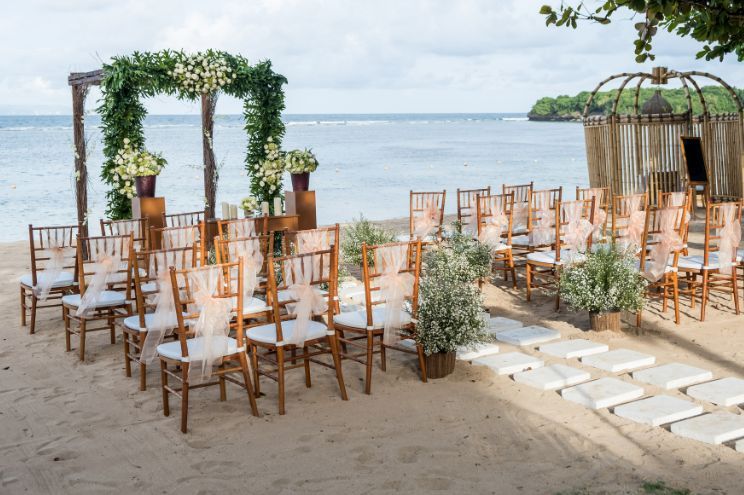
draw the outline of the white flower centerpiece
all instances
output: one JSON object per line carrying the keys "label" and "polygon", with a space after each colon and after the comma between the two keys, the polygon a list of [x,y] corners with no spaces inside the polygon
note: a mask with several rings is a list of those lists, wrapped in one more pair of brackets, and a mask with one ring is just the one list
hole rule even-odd
{"label": "white flower centerpiece", "polygon": [[236,79],[236,75],[225,58],[208,52],[185,56],[183,60],[176,63],[174,69],[167,74],[173,76],[183,91],[193,96],[219,91],[223,87]]}
{"label": "white flower centerpiece", "polygon": [[268,137],[267,142],[264,146],[266,158],[254,166],[254,175],[259,178],[259,185],[262,187],[267,187],[271,195],[280,189],[284,167],[284,163],[281,150],[272,137]]}
{"label": "white flower centerpiece", "polygon": [[294,150],[287,152],[284,158],[285,168],[291,175],[293,187],[293,191],[307,191],[309,188],[309,174],[318,168],[318,161],[310,149],[303,150]]}
{"label": "white flower centerpiece", "polygon": [[241,207],[244,211],[246,217],[252,216],[256,213],[259,208],[259,203],[257,199],[253,196],[249,196],[241,199]]}
{"label": "white flower centerpiece", "polygon": [[159,154],[149,152],[143,149],[135,149],[129,139],[125,138],[115,158],[116,167],[113,174],[113,183],[120,193],[131,199],[136,195],[140,197],[154,197],[155,193],[156,178],[168,162]]}

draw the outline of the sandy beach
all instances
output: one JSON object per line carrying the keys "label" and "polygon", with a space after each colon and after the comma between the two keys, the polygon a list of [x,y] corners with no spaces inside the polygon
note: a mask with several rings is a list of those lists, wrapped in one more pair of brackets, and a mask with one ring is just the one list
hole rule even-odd
{"label": "sandy beach", "polygon": [[[188,435],[180,434],[177,414],[163,417],[158,372],[150,370],[148,391],[139,393],[136,378],[125,378],[120,334],[117,345],[110,345],[104,333],[93,334],[88,343],[89,360],[82,365],[74,353],[65,353],[62,321],[57,310],[41,311],[35,336],[20,326],[17,279],[29,269],[27,242],[0,244],[0,276],[9,283],[0,288],[0,307],[6,316],[0,353],[0,493],[214,493],[220,490],[273,494],[300,493],[525,493],[640,493],[643,481],[665,481],[669,487],[690,489],[694,493],[740,493],[744,455],[727,446],[713,446],[675,436],[664,428],[638,425],[604,410],[594,411],[562,399],[557,392],[541,392],[461,361],[451,377],[420,383],[412,356],[393,354],[386,373],[375,370],[372,396],[363,394],[363,366],[346,361],[344,370],[350,401],[340,400],[332,371],[313,368],[313,388],[306,389],[300,372],[289,376],[286,417],[277,416],[275,383],[265,383],[258,404],[263,417],[252,417],[242,389],[228,387],[228,401],[219,403],[217,388],[192,392]],[[483,288],[490,313],[560,330],[564,338],[586,338],[655,355],[659,364],[678,361],[713,371],[715,377],[744,376],[742,318],[734,315],[730,301],[715,298],[704,324],[683,298],[681,326],[673,325],[672,310],[661,316],[657,302],[646,312],[642,331],[627,325],[624,334],[586,332],[589,316],[565,310],[554,312],[552,299],[542,294],[526,304],[523,280],[517,292],[498,281]],[[689,238],[693,251],[701,246],[701,225],[696,223]],[[646,384],[646,396],[663,392]],[[591,368],[593,378],[611,375]],[[725,409],[702,403],[707,411]],[[665,392],[683,398],[679,390]],[[737,406],[727,410],[742,414]]]}

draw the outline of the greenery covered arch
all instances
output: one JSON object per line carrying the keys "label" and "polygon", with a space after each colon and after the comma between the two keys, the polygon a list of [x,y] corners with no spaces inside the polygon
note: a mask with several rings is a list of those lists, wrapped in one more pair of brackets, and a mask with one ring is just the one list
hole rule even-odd
{"label": "greenery covered arch", "polygon": [[108,204],[106,212],[111,219],[129,218],[131,214],[131,199],[119,188],[115,187],[114,169],[116,156],[123,147],[126,138],[134,149],[144,149],[145,143],[143,125],[147,112],[142,102],[143,98],[160,94],[171,95],[183,100],[195,101],[202,99],[202,125],[204,129],[205,209],[208,217],[214,217],[217,175],[212,146],[213,115],[218,93],[222,92],[244,101],[243,110],[248,141],[245,166],[251,179],[251,193],[260,201],[267,201],[272,204],[271,198],[281,195],[281,172],[271,158],[272,143],[280,147],[285,128],[280,116],[285,106],[282,86],[288,82],[285,77],[273,71],[269,60],[251,66],[244,57],[214,50],[190,54],[179,51],[164,50],[159,52],[136,52],[129,56],[114,57],[110,64],[104,65],[100,82],[103,96],[98,111],[101,116],[105,158],[101,177],[111,188],[107,193]]}

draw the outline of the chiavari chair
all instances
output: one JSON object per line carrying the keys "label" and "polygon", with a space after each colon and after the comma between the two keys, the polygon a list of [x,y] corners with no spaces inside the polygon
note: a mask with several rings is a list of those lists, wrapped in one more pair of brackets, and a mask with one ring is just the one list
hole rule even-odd
{"label": "chiavari chair", "polygon": [[[375,246],[362,245],[362,259],[371,261],[362,265],[365,296],[365,310],[350,312],[344,312],[335,316],[334,323],[345,349],[342,357],[365,365],[365,393],[371,394],[373,358],[374,354],[380,354],[382,371],[386,371],[386,349],[392,349],[417,355],[422,381],[426,382],[426,362],[422,345],[406,346],[405,342],[415,338],[415,320],[418,304],[418,293],[422,252],[421,241],[412,241],[405,243],[394,243]],[[405,298],[411,309],[410,314],[402,308],[388,307],[390,297],[383,285],[383,277],[396,279],[404,281],[406,277],[410,286]],[[386,322],[388,327],[388,343],[385,342]],[[395,258],[403,256],[403,260]]]}
{"label": "chiavari chair", "polygon": [[742,261],[738,256],[738,248],[741,235],[740,231],[741,215],[741,202],[733,202],[715,203],[709,202],[706,206],[705,235],[703,255],[681,256],[678,263],[678,270],[686,275],[685,279],[679,281],[687,285],[685,289],[680,289],[680,293],[687,294],[691,297],[691,303],[694,308],[697,291],[701,289],[701,305],[700,320],[704,321],[706,308],[711,292],[721,292],[731,294],[737,316],[739,312],[738,284],[735,267]]}
{"label": "chiavari chair", "polygon": [[612,204],[610,230],[610,236],[613,243],[626,247],[631,244],[635,244],[634,248],[638,250],[641,246],[643,233],[646,223],[645,217],[648,206],[648,195],[645,193],[622,195],[616,195],[612,197]]}
{"label": "chiavari chair", "polygon": [[[149,332],[155,322],[157,306],[162,303],[171,306],[172,302],[159,299],[169,294],[161,284],[171,284],[169,268],[173,267],[179,270],[197,267],[198,255],[194,246],[190,247],[144,251],[135,251],[133,258],[134,298],[136,305],[136,314],[123,319],[120,324],[123,332],[123,341],[125,364],[125,373],[127,377],[132,377],[132,364],[139,366],[140,378],[139,386],[141,391],[146,390],[146,374],[148,357],[142,357],[142,351]],[[174,313],[166,328],[158,331],[164,334],[171,334],[178,324]],[[156,357],[154,352],[152,357]]]}
{"label": "chiavari chair", "polygon": [[514,236],[522,235],[527,233],[529,213],[530,196],[534,188],[534,181],[527,184],[513,185],[502,184],[502,194],[506,194],[513,193],[514,201],[514,208],[512,234]]}
{"label": "chiavari chair", "polygon": [[218,221],[218,235],[222,238],[241,238],[254,236],[268,234],[268,216],[262,216],[237,219],[221,220]]}
{"label": "chiavari chair", "polygon": [[469,231],[475,234],[477,229],[476,226],[476,210],[477,196],[491,196],[491,186],[485,188],[473,189],[457,189],[457,220],[460,224],[462,231],[465,232]]}
{"label": "chiavari chair", "polygon": [[[594,211],[594,199],[558,202],[555,210],[553,250],[548,251],[533,251],[526,255],[526,269],[527,301],[531,301],[531,291],[536,288],[546,288],[555,289],[560,275],[560,270],[564,264],[582,259],[585,253],[591,249],[592,241],[591,233],[593,228],[592,219]],[[559,310],[560,300],[560,295],[556,292],[555,303],[555,309]],[[575,242],[580,240],[580,245],[569,245],[569,239]],[[576,228],[581,228],[581,232],[570,232]]]}
{"label": "chiavari chair", "polygon": [[35,333],[37,310],[55,307],[61,307],[61,299],[64,295],[77,291],[76,243],[79,229],[78,225],[35,227],[29,224],[29,241],[31,268],[31,272],[23,275],[20,280],[21,325],[25,327],[30,316],[30,334]]}
{"label": "chiavari chair", "polygon": [[159,239],[161,249],[170,249],[190,247],[194,247],[198,255],[198,265],[202,265],[206,264],[207,259],[205,231],[206,227],[204,222],[196,225],[190,225],[177,227],[151,228],[150,233],[151,242],[155,242]]}
{"label": "chiavari chair", "polygon": [[[278,382],[278,414],[285,415],[285,394],[286,372],[291,369],[304,368],[306,387],[311,387],[310,363],[334,369],[342,399],[348,400],[342,372],[338,336],[335,329],[334,304],[336,293],[338,262],[333,248],[328,250],[269,259],[268,298],[272,310],[273,322],[252,327],[246,331],[250,350],[256,393],[260,393],[260,377],[264,376]],[[331,354],[332,364],[317,358]],[[288,291],[292,296],[283,300],[279,291]],[[327,287],[327,291],[320,291],[321,286]]]}
{"label": "chiavari chair", "polygon": [[594,242],[604,241],[607,236],[607,228],[610,215],[611,197],[611,192],[609,187],[599,187],[581,188],[577,185],[575,199],[580,200],[595,198],[595,202],[594,221],[595,229],[593,234],[594,238]]}
{"label": "chiavari chair", "polygon": [[476,215],[477,235],[479,240],[490,246],[492,254],[492,270],[504,271],[504,276],[508,281],[508,275],[511,274],[514,289],[517,287],[516,273],[511,243],[514,202],[513,203],[514,193],[476,196]]}
{"label": "chiavari chair", "polygon": [[[77,335],[79,339],[79,359],[85,361],[86,337],[89,332],[109,330],[111,344],[115,344],[116,319],[129,317],[132,313],[131,303],[133,239],[131,234],[118,236],[78,237],[77,246],[77,260],[79,293],[62,296],[66,351],[71,351],[71,335]],[[97,322],[103,326],[94,327]]]}
{"label": "chiavari chair", "polygon": [[528,253],[537,250],[550,249],[554,241],[555,220],[557,208],[562,200],[562,187],[530,191],[527,206],[527,219],[526,234],[512,235],[512,246],[516,255],[523,257]]}
{"label": "chiavari chair", "polygon": [[[256,401],[256,394],[250,377],[243,323],[242,270],[242,259],[235,263],[220,264],[182,270],[170,269],[171,282],[177,321],[177,340],[160,344],[157,349],[161,367],[161,380],[164,416],[170,416],[169,395],[181,398],[181,431],[186,434],[190,391],[197,388],[219,385],[221,402],[227,400],[226,381],[246,389],[252,414],[259,417]],[[177,389],[170,382],[170,378],[181,384]],[[235,338],[228,336],[230,330],[234,332]]]}
{"label": "chiavari chair", "polygon": [[149,234],[149,222],[147,218],[140,219],[110,220],[100,220],[101,236],[110,236],[127,235],[132,234],[133,238],[133,246],[135,250],[146,250],[150,249]]}
{"label": "chiavari chair", "polygon": [[[689,216],[694,210],[694,187],[688,187],[686,191],[672,192],[660,192],[658,193],[660,207],[679,206],[687,204]],[[685,245],[682,255],[687,256],[689,255],[688,248],[688,242],[689,228],[687,228],[684,233],[683,241]]]}
{"label": "chiavari chair", "polygon": [[441,239],[444,219],[444,214],[446,194],[446,190],[433,192],[418,192],[410,191],[409,204],[409,234],[411,240],[418,239],[425,241],[432,236],[435,239]]}
{"label": "chiavari chair", "polygon": [[184,213],[167,214],[163,213],[162,225],[166,227],[181,227],[193,225],[198,225],[204,221],[204,211],[203,211],[183,212]]}

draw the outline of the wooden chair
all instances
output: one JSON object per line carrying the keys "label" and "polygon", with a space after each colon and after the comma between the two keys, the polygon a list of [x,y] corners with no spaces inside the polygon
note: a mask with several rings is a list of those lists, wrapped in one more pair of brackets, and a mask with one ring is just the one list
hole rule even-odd
{"label": "wooden chair", "polygon": [[[566,263],[581,258],[584,252],[589,252],[592,244],[592,238],[591,234],[594,209],[594,199],[558,202],[555,212],[555,233],[553,249],[549,251],[534,251],[527,254],[526,273],[527,301],[531,301],[531,293],[534,288],[556,288],[562,266]],[[566,241],[569,226],[572,220],[589,223],[582,225],[586,228],[585,247],[569,246]],[[559,309],[560,295],[556,292],[555,301],[555,310]],[[576,218],[572,218],[573,212],[577,213]]]}
{"label": "wooden chair", "polygon": [[419,238],[423,239],[432,236],[436,239],[441,239],[442,235],[442,228],[444,220],[444,213],[446,194],[446,190],[439,192],[418,192],[410,191],[410,201],[409,232],[411,241]]}
{"label": "wooden chair", "polygon": [[190,247],[194,247],[198,255],[198,266],[206,264],[206,248],[205,225],[203,222],[197,225],[191,225],[178,227],[150,228],[150,239],[154,241],[159,238],[161,249],[170,249]]}
{"label": "wooden chair", "polygon": [[30,334],[35,333],[37,309],[61,307],[61,299],[64,295],[77,291],[76,244],[79,229],[77,225],[36,227],[29,224],[29,243],[31,263],[31,272],[23,275],[20,280],[21,325],[25,327],[30,316]]}
{"label": "wooden chair", "polygon": [[199,211],[187,212],[182,213],[168,214],[163,213],[162,225],[166,227],[181,227],[201,224],[204,219],[204,210]]}
{"label": "wooden chair", "polygon": [[[168,249],[136,252],[133,256],[133,270],[136,314],[123,319],[121,323],[123,334],[123,340],[125,364],[125,373],[127,377],[132,377],[132,364],[139,366],[140,376],[139,386],[141,391],[146,390],[146,374],[147,364],[142,358],[142,350],[150,328],[152,327],[158,303],[167,303],[154,300],[160,291],[160,284],[166,283],[171,284],[169,268],[173,267],[178,270],[197,267],[198,255],[194,247]],[[173,314],[172,327],[165,333],[170,333],[177,328],[177,320]]]}
{"label": "wooden chair", "polygon": [[363,276],[365,295],[365,309],[361,311],[341,313],[335,316],[335,325],[345,349],[343,357],[365,365],[365,393],[371,394],[373,356],[380,353],[382,370],[386,371],[386,348],[417,354],[422,381],[426,382],[426,363],[422,345],[405,346],[403,342],[399,342],[394,345],[385,345],[384,340],[386,309],[381,306],[387,302],[381,287],[381,278],[385,273],[385,250],[406,249],[404,266],[397,274],[410,276],[412,280],[411,294],[407,296],[411,309],[411,315],[401,310],[399,336],[408,339],[415,339],[415,320],[418,304],[418,289],[421,267],[421,240],[404,243],[396,243],[374,246],[362,245],[362,260],[371,260],[371,264],[363,263]]}
{"label": "wooden chair", "polygon": [[218,233],[221,238],[242,238],[268,234],[268,216],[252,217],[239,219],[223,220],[218,220]]}
{"label": "wooden chair", "polygon": [[477,236],[480,241],[488,244],[492,251],[492,270],[504,271],[504,276],[507,281],[510,272],[513,283],[513,288],[517,287],[516,273],[511,243],[514,202],[513,203],[514,192],[506,194],[476,196],[476,214]]}
{"label": "wooden chair", "polygon": [[528,225],[530,196],[534,188],[534,182],[531,181],[529,184],[513,185],[502,184],[502,194],[506,194],[513,193],[514,201],[514,208],[512,232],[513,236],[522,235],[528,233]]}
{"label": "wooden chair", "polygon": [[485,188],[475,189],[457,189],[457,220],[460,224],[463,232],[467,231],[469,227],[474,234],[477,230],[476,208],[478,196],[491,196],[491,186]]}
{"label": "wooden chair", "polygon": [[[176,341],[161,344],[156,348],[160,362],[164,416],[170,416],[169,398],[171,394],[181,398],[181,431],[186,434],[190,390],[219,384],[221,401],[227,400],[226,381],[245,388],[253,416],[259,416],[254,388],[250,376],[243,325],[242,270],[242,260],[237,262],[180,270],[171,267],[170,272],[178,324]],[[210,308],[215,319],[231,320],[225,329],[207,325],[202,329],[199,322],[205,307]],[[181,384],[180,388],[174,388],[168,380],[172,378]],[[234,330],[235,338],[227,336],[230,330]],[[239,379],[234,378],[234,374],[240,374]],[[222,309],[228,310],[222,315]]]}
{"label": "wooden chair", "polygon": [[577,186],[575,199],[580,200],[596,198],[595,203],[594,221],[595,229],[593,242],[599,242],[607,238],[607,227],[610,216],[611,196],[611,192],[609,187],[581,188]]}
{"label": "wooden chair", "polygon": [[[85,361],[86,339],[87,334],[94,331],[109,330],[111,344],[115,344],[116,319],[129,317],[132,313],[131,300],[133,238],[131,234],[118,236],[79,237],[77,243],[77,262],[80,293],[62,296],[63,317],[64,321],[66,350],[71,352],[71,336],[75,333],[79,338],[79,359]],[[114,262],[108,274],[100,268]],[[90,290],[94,294],[99,294],[91,300],[86,294]],[[99,327],[90,327],[96,322],[106,323]],[[89,308],[84,312],[77,314],[81,306]],[[99,281],[102,285],[96,286]]]}
{"label": "wooden chair", "polygon": [[[678,263],[678,269],[686,275],[685,279],[680,281],[686,284],[686,289],[679,292],[690,295],[693,308],[697,294],[697,289],[701,288],[701,305],[700,320],[704,322],[707,303],[711,291],[730,293],[734,302],[736,315],[740,314],[737,284],[736,269],[730,269],[731,273],[722,273],[720,256],[721,240],[721,230],[731,228],[741,222],[741,202],[708,203],[706,207],[706,215],[704,252],[702,256],[681,256]],[[741,261],[738,257],[738,244],[732,249],[731,260],[723,260],[725,264],[733,262],[735,266]],[[723,212],[733,208],[732,218],[726,218]]]}
{"label": "wooden chair", "polygon": [[[643,241],[643,230],[646,224],[645,213],[648,208],[648,196],[645,192],[640,194],[622,195],[613,195],[612,202],[610,236],[613,243],[625,246],[632,244],[637,244],[635,248],[640,248]],[[632,233],[628,228],[631,223],[634,225]]]}
{"label": "wooden chair", "polygon": [[[693,187],[688,187],[686,191],[672,192],[659,192],[659,205],[662,207],[679,206],[687,203],[688,211],[688,217],[694,210],[694,205],[695,199]],[[685,228],[683,240],[685,246],[682,255],[684,256],[688,256],[688,242],[689,228]]]}
{"label": "wooden chair", "polygon": [[[668,305],[668,299],[672,297],[675,313],[675,323],[679,325],[679,302],[678,263],[683,250],[682,239],[687,228],[687,206],[685,202],[681,205],[662,208],[650,208],[646,213],[646,219],[642,243],[639,253],[639,271],[648,281],[646,293],[646,298],[659,298],[663,300],[662,311],[666,312]],[[679,246],[672,247],[667,251],[658,251],[665,248],[662,244],[662,237],[667,235],[677,236],[680,242]],[[662,266],[656,266],[654,262],[655,258],[663,256],[667,254]],[[637,312],[636,319],[636,326],[641,327],[642,315],[642,310]]]}
{"label": "wooden chair", "polygon": [[[528,253],[537,250],[550,249],[554,242],[553,235],[555,227],[554,221],[558,205],[562,200],[562,187],[550,189],[532,190],[529,195],[526,233],[512,236],[513,252],[520,256],[524,256]],[[515,210],[517,207],[515,202]]]}
{"label": "wooden chair", "polygon": [[149,233],[149,222],[146,217],[141,219],[123,220],[100,220],[101,236],[108,236],[127,235],[132,234],[133,238],[133,246],[136,251],[150,250]]}
{"label": "wooden chair", "polygon": [[[260,376],[266,376],[278,382],[278,414],[285,415],[285,374],[289,369],[304,368],[306,387],[311,387],[310,362],[334,369],[342,399],[348,400],[342,372],[338,338],[334,322],[334,301],[336,294],[338,261],[333,248],[323,251],[269,259],[268,282],[269,286],[268,299],[272,308],[273,322],[252,327],[247,331],[248,343],[250,348],[256,393],[260,393]],[[292,305],[297,305],[303,297],[312,297],[315,308],[311,310],[310,321],[299,320]],[[332,364],[319,360],[318,356],[331,354]],[[303,321],[307,324],[305,334],[301,336]],[[279,294],[283,291],[289,292],[289,297],[284,298]],[[321,293],[320,286],[327,286],[327,291]],[[319,321],[322,316],[326,317],[326,322]]]}

